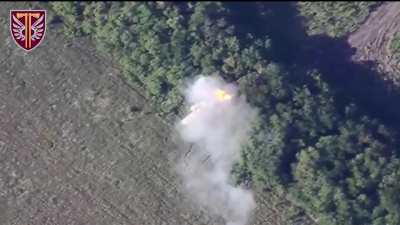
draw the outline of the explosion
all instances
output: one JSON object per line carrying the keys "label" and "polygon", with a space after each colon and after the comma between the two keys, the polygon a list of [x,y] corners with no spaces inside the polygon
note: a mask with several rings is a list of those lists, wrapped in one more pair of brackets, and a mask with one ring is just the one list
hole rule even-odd
{"label": "explosion", "polygon": [[[202,101],[200,102],[195,104],[190,107],[190,109],[191,113],[180,122],[185,125],[189,123],[195,118],[196,113],[205,108],[211,105],[206,103],[208,102]],[[225,91],[221,89],[216,89],[214,92],[215,98],[218,102],[222,102],[226,101],[231,100],[233,96],[229,94]]]}
{"label": "explosion", "polygon": [[232,99],[232,95],[230,95],[226,92],[224,90],[218,89],[215,92],[216,98],[220,101],[232,100],[230,99]]}
{"label": "explosion", "polygon": [[[189,157],[186,157],[178,166],[177,171],[183,178],[185,190],[192,197],[194,201],[204,206],[213,213],[223,217],[228,225],[246,225],[251,212],[255,207],[255,203],[251,192],[242,188],[233,186],[230,177],[230,172],[235,161],[240,158],[240,147],[247,140],[251,123],[255,118],[257,113],[246,102],[244,96],[238,96],[236,93],[237,87],[231,84],[227,84],[220,79],[213,77],[207,77],[201,76],[185,90],[185,95],[187,103],[191,105],[189,114],[179,122],[177,128],[180,135],[184,141],[190,143],[193,147]],[[206,154],[207,163],[205,163],[205,157]]]}

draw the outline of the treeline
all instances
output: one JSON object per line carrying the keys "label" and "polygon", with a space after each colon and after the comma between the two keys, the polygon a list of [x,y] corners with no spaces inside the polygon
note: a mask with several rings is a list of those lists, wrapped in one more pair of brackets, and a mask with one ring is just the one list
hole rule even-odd
{"label": "treeline", "polygon": [[328,1],[310,2],[302,1],[298,3],[298,8],[302,16],[305,16],[305,24],[310,35],[319,34],[326,34],[332,37],[340,37],[356,30],[367,17],[372,9],[383,2],[371,1],[337,2]]}
{"label": "treeline", "polygon": [[244,41],[250,44],[240,44],[238,39],[233,33],[233,26],[228,24],[224,16],[228,12],[218,3],[209,3],[205,4],[157,2],[149,3],[125,2],[99,2],[95,3],[66,2],[62,3],[52,3],[54,10],[64,18],[67,34],[84,35],[89,35],[95,39],[98,46],[101,51],[112,53],[118,60],[127,78],[132,81],[142,84],[156,102],[160,112],[176,114],[183,101],[178,88],[184,83],[185,79],[197,74],[209,74],[218,73],[226,78],[233,80],[256,68],[254,62],[261,62],[263,57],[254,49],[268,45],[268,41],[255,40],[250,37]]}
{"label": "treeline", "polygon": [[242,158],[232,172],[239,182],[251,180],[255,186],[270,189],[287,194],[288,199],[301,206],[322,225],[350,224],[400,225],[400,198],[397,194],[400,190],[400,167],[397,132],[377,120],[366,115],[350,102],[343,108],[336,104],[335,93],[316,70],[298,73],[288,69],[278,62],[271,61],[274,57],[269,36],[255,38],[251,33],[245,35],[237,33],[238,25],[230,22],[234,15],[227,3],[205,2],[192,3],[148,2],[52,2],[53,9],[64,21],[67,34],[88,35],[95,40],[100,50],[110,53],[118,60],[128,80],[142,85],[165,115],[176,115],[182,108],[183,99],[179,90],[187,79],[199,74],[220,76],[229,81],[237,82],[252,104],[260,110],[261,117],[254,125],[251,141],[243,149]]}

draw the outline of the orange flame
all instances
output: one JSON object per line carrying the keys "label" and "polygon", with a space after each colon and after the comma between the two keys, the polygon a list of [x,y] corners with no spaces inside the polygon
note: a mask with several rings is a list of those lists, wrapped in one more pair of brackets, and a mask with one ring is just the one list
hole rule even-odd
{"label": "orange flame", "polygon": [[224,101],[232,99],[232,95],[229,94],[223,90],[219,89],[215,91],[215,93],[217,100],[222,101]]}

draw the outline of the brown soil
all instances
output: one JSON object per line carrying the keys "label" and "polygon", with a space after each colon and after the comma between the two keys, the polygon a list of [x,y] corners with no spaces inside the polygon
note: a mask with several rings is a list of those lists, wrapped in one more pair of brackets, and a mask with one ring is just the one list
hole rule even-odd
{"label": "brown soil", "polygon": [[392,55],[389,50],[390,42],[394,36],[400,29],[400,2],[388,2],[383,4],[370,14],[369,18],[366,21],[360,28],[349,36],[348,41],[351,46],[357,49],[356,53],[353,57],[353,61],[374,61],[378,63],[378,68],[380,71],[390,75],[383,78],[386,80],[391,80],[398,85],[400,84],[400,71],[399,62],[393,59]]}

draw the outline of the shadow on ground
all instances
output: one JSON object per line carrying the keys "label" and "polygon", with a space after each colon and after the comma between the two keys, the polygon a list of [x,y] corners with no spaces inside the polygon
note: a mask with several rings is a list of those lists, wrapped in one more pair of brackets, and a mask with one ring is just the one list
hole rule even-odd
{"label": "shadow on ground", "polygon": [[383,80],[384,74],[378,72],[376,62],[371,61],[360,63],[355,62],[351,60],[356,50],[349,45],[346,37],[338,39],[330,37],[326,35],[318,35],[308,36],[302,24],[303,20],[299,15],[299,13],[294,4],[290,2],[270,2],[266,3],[251,4],[239,3],[227,3],[229,8],[234,12],[234,18],[230,18],[239,26],[238,34],[242,34],[250,32],[258,37],[263,37],[268,34],[272,42],[273,60],[282,63],[296,74],[304,74],[307,70],[317,69],[323,76],[322,78],[332,86],[337,92],[338,107],[342,107],[350,102],[356,103],[361,110],[366,112],[372,117],[377,118],[390,127],[400,130],[400,94],[399,89],[392,84]]}

